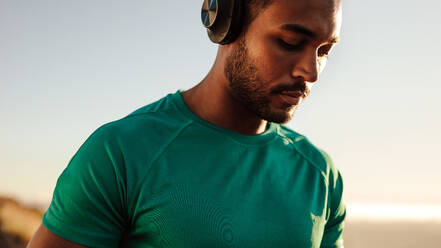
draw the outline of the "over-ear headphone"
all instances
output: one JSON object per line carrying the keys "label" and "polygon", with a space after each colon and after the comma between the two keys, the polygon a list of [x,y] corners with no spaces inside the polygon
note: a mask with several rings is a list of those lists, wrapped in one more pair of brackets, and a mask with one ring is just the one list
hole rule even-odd
{"label": "over-ear headphone", "polygon": [[223,44],[227,44],[233,42],[237,38],[241,31],[242,27],[242,16],[243,0],[204,0],[202,8],[201,15],[203,25],[207,28],[207,32],[211,41],[215,43]]}

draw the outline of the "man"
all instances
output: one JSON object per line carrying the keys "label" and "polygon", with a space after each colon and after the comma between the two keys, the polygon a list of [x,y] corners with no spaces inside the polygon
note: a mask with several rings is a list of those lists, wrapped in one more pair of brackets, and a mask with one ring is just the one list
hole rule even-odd
{"label": "man", "polygon": [[[169,95],[154,103],[140,109],[122,119],[103,126],[93,133],[78,151],[58,180],[52,203],[44,217],[42,225],[28,246],[32,248],[41,247],[343,247],[342,238],[345,209],[342,199],[342,178],[325,153],[314,146],[304,137],[279,124],[290,120],[296,108],[307,95],[325,65],[327,56],[334,44],[338,41],[341,17],[341,9],[339,0],[250,0],[243,2],[242,24],[236,37],[227,32],[210,33],[212,40],[221,43],[214,66],[202,82],[190,90]],[[207,16],[208,10],[213,11],[220,2],[205,1],[205,25],[210,28],[217,17]]]}

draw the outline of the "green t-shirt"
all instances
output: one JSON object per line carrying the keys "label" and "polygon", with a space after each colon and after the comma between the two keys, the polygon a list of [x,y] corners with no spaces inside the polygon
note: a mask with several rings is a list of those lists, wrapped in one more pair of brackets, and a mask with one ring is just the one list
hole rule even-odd
{"label": "green t-shirt", "polygon": [[326,154],[311,144],[306,138],[283,126],[271,123],[267,131],[257,136],[242,135],[219,127],[200,119],[187,108],[179,91],[138,110],[123,119],[103,125],[91,135],[74,156],[58,180],[51,205],[43,218],[44,225],[55,234],[73,242],[91,247],[138,247],[203,248],[226,247],[250,248],[261,247],[343,247],[342,234],[346,210],[342,201],[342,181],[341,176]]}

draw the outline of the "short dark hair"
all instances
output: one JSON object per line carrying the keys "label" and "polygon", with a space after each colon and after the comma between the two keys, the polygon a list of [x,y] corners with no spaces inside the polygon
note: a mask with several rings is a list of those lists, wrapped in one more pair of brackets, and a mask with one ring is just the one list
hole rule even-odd
{"label": "short dark hair", "polygon": [[242,0],[245,2],[244,5],[244,14],[243,29],[243,33],[244,31],[245,33],[249,26],[259,14],[260,12],[274,2],[274,0]]}

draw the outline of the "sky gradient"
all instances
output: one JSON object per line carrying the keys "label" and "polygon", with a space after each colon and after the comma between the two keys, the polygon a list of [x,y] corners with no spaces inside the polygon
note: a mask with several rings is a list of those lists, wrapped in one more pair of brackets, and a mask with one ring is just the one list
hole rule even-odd
{"label": "sky gradient", "polygon": [[[203,1],[150,1],[80,0],[76,1],[54,0],[29,1],[17,0],[0,0],[0,192],[19,196],[22,200],[44,202],[49,201],[58,177],[80,145],[97,128],[107,122],[123,117],[136,109],[179,89],[187,89],[201,81],[211,67],[217,51],[217,45],[210,43],[200,21],[200,8]],[[441,2],[433,0],[410,1],[406,0],[372,1],[343,0],[343,23],[340,43],[330,56],[327,66],[309,96],[299,108],[288,126],[305,135],[315,144],[328,152],[342,173],[345,184],[345,201],[351,204],[417,204],[441,206],[441,100],[439,96],[441,91],[441,48]]]}

